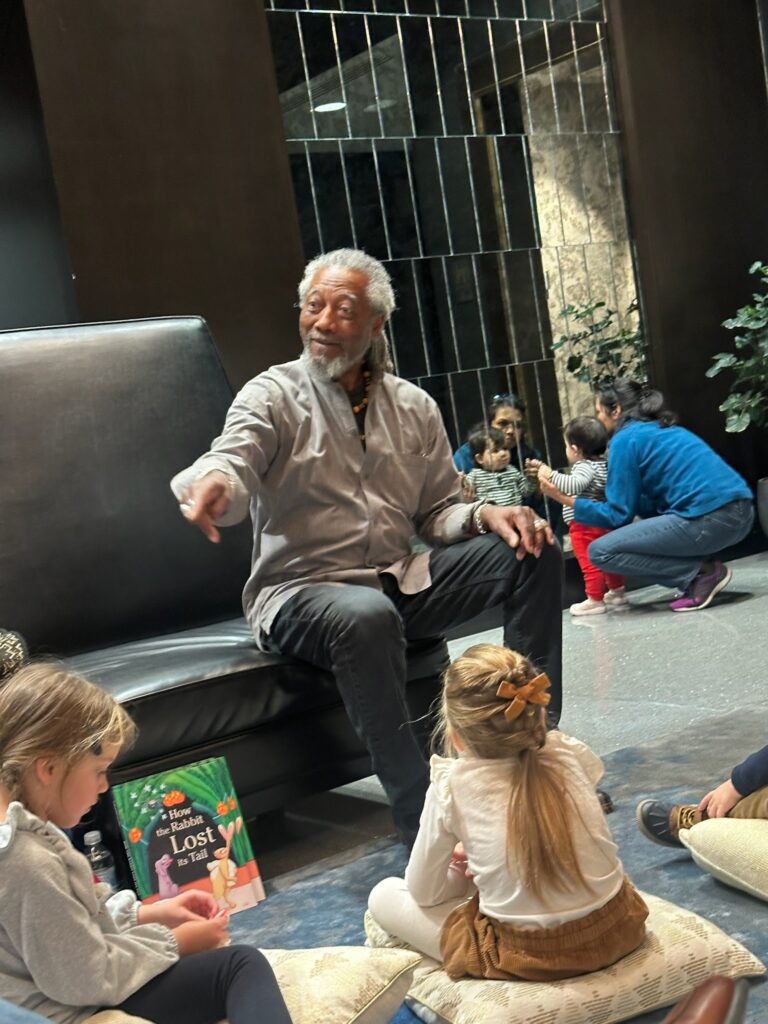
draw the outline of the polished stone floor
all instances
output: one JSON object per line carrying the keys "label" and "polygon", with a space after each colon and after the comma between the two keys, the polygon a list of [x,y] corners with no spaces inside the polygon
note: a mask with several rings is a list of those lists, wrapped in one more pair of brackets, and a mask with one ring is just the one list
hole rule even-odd
{"label": "polished stone floor", "polygon": [[[673,592],[656,586],[630,592],[630,609],[594,616],[575,618],[564,612],[564,698],[561,728],[585,741],[601,754],[679,730],[683,742],[686,731],[696,719],[751,704],[768,704],[768,551],[730,562],[734,579],[709,608],[692,613],[672,613],[667,606]],[[500,630],[491,630],[470,639],[500,641]],[[450,642],[451,656],[461,653],[468,640]]]}
{"label": "polished stone floor", "polygon": [[[561,723],[563,730],[582,739],[601,754],[679,731],[681,744],[698,719],[747,705],[768,704],[768,551],[732,561],[733,579],[709,609],[693,613],[673,613],[666,607],[673,594],[656,586],[631,592],[630,609],[577,619],[564,612],[564,708]],[[375,779],[366,781],[339,793],[324,794],[295,804],[286,813],[256,823],[250,830],[263,875],[269,878],[391,831],[391,821]],[[449,641],[452,658],[477,641],[501,642],[500,628]]]}

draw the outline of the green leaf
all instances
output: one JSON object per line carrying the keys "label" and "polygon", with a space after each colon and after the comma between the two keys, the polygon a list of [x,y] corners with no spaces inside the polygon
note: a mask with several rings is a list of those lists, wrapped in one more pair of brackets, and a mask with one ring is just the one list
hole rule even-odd
{"label": "green leaf", "polygon": [[743,412],[741,413],[729,415],[726,422],[726,432],[733,433],[743,432],[750,424],[751,418],[749,412]]}
{"label": "green leaf", "polygon": [[576,354],[569,356],[566,365],[567,372],[575,373],[581,369],[583,361],[582,357]]}

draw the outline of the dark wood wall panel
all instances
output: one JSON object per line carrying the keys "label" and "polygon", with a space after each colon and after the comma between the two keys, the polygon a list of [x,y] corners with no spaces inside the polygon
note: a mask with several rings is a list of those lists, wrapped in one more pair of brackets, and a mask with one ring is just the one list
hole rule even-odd
{"label": "dark wood wall panel", "polygon": [[106,0],[24,0],[64,230],[74,270],[81,315],[88,320],[194,313],[207,317],[235,386],[269,365],[293,357],[299,347],[293,298],[303,258],[263,6],[253,0],[130,0],[129,4]]}
{"label": "dark wood wall panel", "polygon": [[683,419],[753,480],[768,473],[768,443],[756,430],[736,437],[724,434],[724,418],[717,408],[727,392],[726,374],[711,381],[704,376],[713,354],[731,346],[731,334],[719,325],[750,297],[755,281],[747,272],[754,259],[767,259],[768,223],[768,111],[765,76],[755,1],[701,3],[696,0],[605,0],[626,172],[628,198],[654,378]]}
{"label": "dark wood wall panel", "polygon": [[75,321],[79,318],[66,246],[59,213],[22,0],[1,0],[0,5],[0,329],[30,327]]}

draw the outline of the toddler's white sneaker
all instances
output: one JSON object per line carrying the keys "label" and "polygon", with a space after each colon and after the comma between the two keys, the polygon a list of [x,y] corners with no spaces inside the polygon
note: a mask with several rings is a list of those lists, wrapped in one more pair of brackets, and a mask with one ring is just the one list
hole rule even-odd
{"label": "toddler's white sneaker", "polygon": [[628,600],[625,591],[625,587],[611,589],[607,591],[603,599],[604,603],[609,607],[619,607],[628,605]]}
{"label": "toddler's white sneaker", "polygon": [[580,616],[598,614],[603,614],[607,611],[603,600],[597,600],[587,597],[584,601],[572,604],[569,609],[571,615]]}

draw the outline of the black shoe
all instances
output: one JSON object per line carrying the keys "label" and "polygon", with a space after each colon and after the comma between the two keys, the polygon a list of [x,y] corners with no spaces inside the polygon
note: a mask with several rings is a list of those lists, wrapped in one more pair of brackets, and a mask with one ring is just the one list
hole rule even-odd
{"label": "black shoe", "polygon": [[652,841],[664,846],[681,848],[685,845],[680,840],[678,835],[680,828],[689,828],[707,818],[706,811],[700,811],[696,805],[686,804],[667,805],[659,801],[647,799],[638,804],[636,811],[636,818],[640,829],[646,837]]}
{"label": "black shoe", "polygon": [[596,792],[600,802],[602,809],[605,815],[612,813],[615,809],[614,804],[608,792],[597,788]]}

